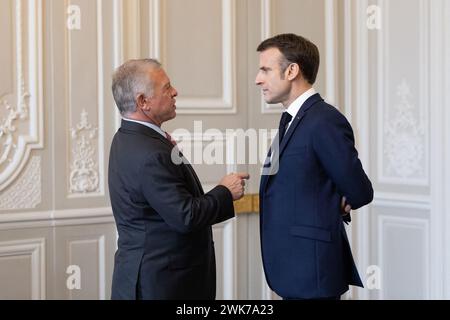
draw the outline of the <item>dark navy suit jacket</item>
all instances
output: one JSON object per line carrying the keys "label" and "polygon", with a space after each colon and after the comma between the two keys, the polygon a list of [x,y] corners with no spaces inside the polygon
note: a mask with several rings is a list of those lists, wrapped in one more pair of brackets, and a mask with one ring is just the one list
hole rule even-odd
{"label": "dark navy suit jacket", "polygon": [[111,202],[119,236],[114,268],[112,286],[112,299],[214,299],[216,291],[216,267],[211,225],[224,221],[234,216],[233,200],[230,192],[225,186],[218,186],[205,195],[195,172],[188,163],[179,165],[174,164],[171,155],[173,145],[159,133],[141,124],[122,120],[121,127],[114,137],[111,148],[109,167],[109,189]]}
{"label": "dark navy suit jacket", "polygon": [[278,158],[276,151],[272,163],[272,167],[278,167],[278,172],[272,175],[263,175],[261,179],[260,192],[260,227],[263,264],[269,287],[283,298],[320,298],[338,296],[348,290],[348,285],[363,286],[354,263],[344,226],[340,206],[343,195],[354,210],[371,202],[373,198],[373,191],[371,183],[363,169],[354,145],[354,137],[352,129],[345,117],[334,107],[324,102],[319,94],[315,94],[305,102],[292,122],[279,148]]}

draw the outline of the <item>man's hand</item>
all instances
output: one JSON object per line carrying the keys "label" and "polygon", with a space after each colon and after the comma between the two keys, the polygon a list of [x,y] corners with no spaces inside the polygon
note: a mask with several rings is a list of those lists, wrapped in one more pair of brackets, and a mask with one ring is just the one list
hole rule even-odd
{"label": "man's hand", "polygon": [[350,204],[347,203],[347,200],[345,196],[341,198],[341,213],[343,220],[347,225],[351,222],[351,218],[350,214],[351,210],[352,209]]}
{"label": "man's hand", "polygon": [[232,195],[234,201],[238,200],[244,196],[245,186],[245,180],[249,179],[250,177],[248,173],[232,173],[222,178],[222,179],[219,184],[224,186],[229,189]]}
{"label": "man's hand", "polygon": [[344,196],[341,201],[341,214],[344,216],[348,215],[351,211],[352,210],[351,205],[346,202],[346,197]]}

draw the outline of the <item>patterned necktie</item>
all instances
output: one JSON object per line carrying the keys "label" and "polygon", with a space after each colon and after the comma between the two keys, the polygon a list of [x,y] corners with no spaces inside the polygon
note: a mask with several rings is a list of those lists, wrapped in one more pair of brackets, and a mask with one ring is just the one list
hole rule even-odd
{"label": "patterned necktie", "polygon": [[292,116],[287,112],[283,112],[280,122],[279,127],[279,142],[281,145],[281,142],[286,132],[287,126],[290,122],[292,120]]}
{"label": "patterned necktie", "polygon": [[175,147],[177,144],[177,143],[168,132],[165,132],[167,138]]}

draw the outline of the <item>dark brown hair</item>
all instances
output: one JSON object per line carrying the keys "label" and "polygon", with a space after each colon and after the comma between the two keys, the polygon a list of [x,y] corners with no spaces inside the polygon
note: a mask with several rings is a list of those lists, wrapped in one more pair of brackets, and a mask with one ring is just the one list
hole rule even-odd
{"label": "dark brown hair", "polygon": [[315,83],[320,63],[320,58],[319,51],[316,45],[304,37],[293,34],[281,34],[268,39],[267,39],[260,44],[257,49],[259,53],[271,48],[278,48],[284,57],[284,61],[280,61],[280,66],[283,73],[290,64],[294,63],[298,64],[303,76],[311,85]]}

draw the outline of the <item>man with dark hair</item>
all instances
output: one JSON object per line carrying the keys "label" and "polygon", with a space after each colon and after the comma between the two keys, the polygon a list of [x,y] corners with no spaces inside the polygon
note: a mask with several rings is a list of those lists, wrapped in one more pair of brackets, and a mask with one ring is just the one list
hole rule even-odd
{"label": "man with dark hair", "polygon": [[234,217],[233,201],[243,197],[246,174],[232,174],[225,176],[215,188],[205,194],[195,172],[186,159],[177,164],[172,161],[173,142],[170,136],[161,129],[161,124],[176,117],[176,90],[158,61],[151,59],[129,60],[114,72],[112,88],[115,101],[123,119],[121,127],[114,137],[110,151],[108,180],[111,203],[119,236],[112,283],[112,299],[214,299],[216,292],[216,272],[214,247],[211,226]]}
{"label": "man with dark hair", "polygon": [[284,34],[262,41],[257,50],[260,54],[260,67],[255,83],[261,87],[266,103],[281,103],[286,110],[281,117],[278,136],[270,151],[265,167],[276,168],[260,178],[260,224],[263,264],[267,281],[272,290],[285,299],[337,299],[348,290],[348,285],[363,286],[355,266],[343,222],[350,222],[350,209],[357,209],[371,202],[373,198],[372,184],[364,171],[355,148],[352,128],[344,116],[335,108],[325,102],[312,86],[315,82],[320,62],[318,47],[308,40],[293,34]]}

